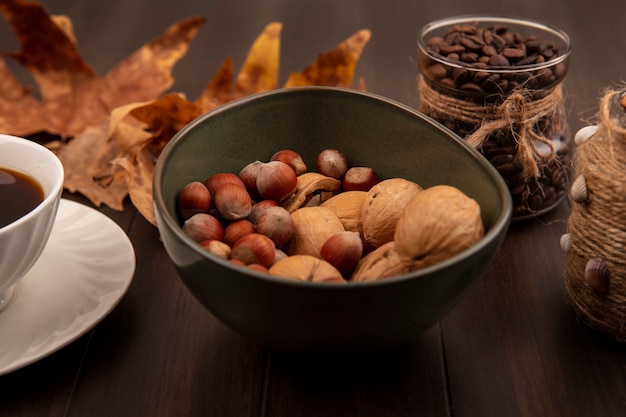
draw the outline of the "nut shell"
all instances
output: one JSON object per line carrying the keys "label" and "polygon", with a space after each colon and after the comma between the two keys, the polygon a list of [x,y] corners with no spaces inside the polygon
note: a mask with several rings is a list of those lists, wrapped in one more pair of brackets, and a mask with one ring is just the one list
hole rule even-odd
{"label": "nut shell", "polygon": [[319,205],[341,191],[341,181],[315,172],[308,172],[298,176],[296,188],[292,194],[280,204],[292,213],[300,208],[306,206],[309,201],[319,195]]}
{"label": "nut shell", "polygon": [[293,223],[293,235],[290,241],[285,247],[285,251],[289,256],[299,254],[320,257],[320,251],[324,243],[332,236],[345,230],[339,218],[330,210],[320,206],[314,207],[305,207],[295,211],[291,215]]}
{"label": "nut shell", "polygon": [[420,269],[443,261],[475,244],[484,235],[484,227],[482,222],[479,204],[474,200],[455,187],[444,185],[438,185],[426,189],[414,196],[405,207],[398,221],[394,237],[396,248],[401,260],[412,270]]}
{"label": "nut shell", "polygon": [[364,240],[373,246],[378,247],[392,240],[393,240],[397,222],[403,209],[411,198],[422,191],[422,187],[414,182],[401,178],[392,178],[381,181],[370,189],[367,193],[362,209],[362,220],[363,236]]}
{"label": "nut shell", "polygon": [[341,273],[334,267],[326,261],[310,255],[294,255],[283,259],[272,265],[269,269],[269,273],[275,276],[302,281],[325,282],[345,282],[341,276]]}
{"label": "nut shell", "polygon": [[358,282],[373,281],[387,278],[409,272],[408,268],[401,260],[396,250],[395,242],[390,241],[371,252],[361,259],[352,275],[350,281]]}
{"label": "nut shell", "polygon": [[334,212],[341,221],[346,231],[352,231],[362,234],[362,210],[366,198],[367,192],[363,191],[347,191],[335,195],[321,204],[321,207],[327,208]]}

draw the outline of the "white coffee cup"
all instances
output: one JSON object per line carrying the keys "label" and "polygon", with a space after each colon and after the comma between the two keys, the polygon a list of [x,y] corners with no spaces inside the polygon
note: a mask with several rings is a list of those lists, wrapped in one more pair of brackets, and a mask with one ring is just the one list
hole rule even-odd
{"label": "white coffee cup", "polygon": [[43,200],[31,211],[14,221],[0,228],[0,311],[6,307],[11,299],[14,287],[19,280],[29,271],[39,258],[47,243],[55,220],[60,201],[63,188],[64,171],[61,162],[55,154],[42,145],[30,140],[0,133],[0,167],[25,174],[35,180],[41,187],[43,191]]}

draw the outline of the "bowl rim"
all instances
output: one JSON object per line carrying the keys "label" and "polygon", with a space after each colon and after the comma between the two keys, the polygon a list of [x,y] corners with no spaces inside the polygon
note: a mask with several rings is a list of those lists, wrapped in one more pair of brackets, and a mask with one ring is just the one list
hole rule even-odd
{"label": "bowl rim", "polygon": [[[171,231],[191,249],[201,256],[230,269],[252,278],[298,287],[345,291],[351,289],[366,288],[390,285],[398,282],[416,279],[448,267],[470,257],[495,240],[502,233],[506,233],[511,222],[513,206],[512,199],[505,182],[497,171],[486,158],[453,131],[418,111],[393,99],[371,92],[342,87],[326,86],[305,86],[297,87],[279,88],[249,95],[224,104],[196,118],[176,133],[163,149],[156,162],[153,180],[153,206]],[[270,96],[307,92],[330,92],[365,97],[393,107],[397,110],[411,114],[445,133],[460,146],[466,149],[471,156],[489,173],[499,191],[502,209],[494,224],[477,243],[457,254],[443,261],[416,271],[379,280],[360,282],[350,282],[345,285],[334,285],[329,283],[304,281],[279,277],[244,268],[209,253],[183,232],[178,220],[168,210],[163,196],[160,191],[162,186],[162,175],[167,159],[178,143],[184,140],[187,134],[208,119],[234,108]],[[166,227],[157,222],[157,228]]]}
{"label": "bowl rim", "polygon": [[[489,14],[467,14],[456,16],[448,17],[432,21],[423,26],[418,33],[417,39],[418,47],[418,51],[422,52],[427,57],[444,65],[455,68],[461,68],[468,71],[492,73],[497,74],[507,74],[534,71],[553,67],[568,60],[572,50],[572,44],[571,39],[565,31],[551,24],[539,20],[529,19],[521,17],[507,15]],[[444,28],[449,28],[457,24],[463,24],[466,23],[498,23],[511,24],[539,29],[545,33],[549,33],[558,38],[562,41],[565,48],[558,57],[540,64],[536,64],[522,65],[510,67],[498,67],[476,68],[471,65],[461,61],[449,59],[441,55],[432,52],[426,44],[427,40],[426,37],[431,31]]]}
{"label": "bowl rim", "polygon": [[[0,134],[0,145],[2,142],[9,143],[15,143],[46,155],[49,157],[49,161],[56,169],[54,173],[55,177],[49,192],[39,204],[29,212],[3,227],[0,227],[0,233],[9,232],[13,229],[20,227],[21,224],[32,221],[34,217],[38,216],[45,208],[54,204],[56,200],[60,200],[64,182],[64,168],[61,162],[54,152],[43,145],[29,139],[7,134]],[[17,166],[15,169],[31,177],[35,177]],[[39,182],[37,178],[34,179]]]}

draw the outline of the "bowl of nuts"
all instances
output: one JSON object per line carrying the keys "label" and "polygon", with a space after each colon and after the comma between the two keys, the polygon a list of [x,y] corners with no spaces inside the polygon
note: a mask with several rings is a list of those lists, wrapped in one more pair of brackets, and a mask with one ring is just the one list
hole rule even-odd
{"label": "bowl of nuts", "polygon": [[158,227],[166,250],[185,286],[210,313],[241,335],[262,345],[281,351],[318,354],[363,353],[388,348],[415,340],[422,331],[442,319],[481,277],[499,250],[511,220],[512,202],[506,185],[493,166],[479,153],[451,131],[410,107],[371,93],[332,87],[304,87],[274,90],[241,99],[215,109],[184,127],[164,148],[154,170],[154,204]]}

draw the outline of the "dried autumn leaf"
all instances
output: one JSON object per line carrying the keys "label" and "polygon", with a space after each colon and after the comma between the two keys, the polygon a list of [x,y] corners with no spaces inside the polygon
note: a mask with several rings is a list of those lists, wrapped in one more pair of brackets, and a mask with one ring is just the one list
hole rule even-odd
{"label": "dried autumn leaf", "polygon": [[295,72],[291,73],[284,87],[309,86],[318,85],[344,87],[350,87],[353,78],[356,65],[361,55],[371,36],[371,31],[364,29],[357,32],[328,52],[323,54],[319,54],[315,62],[306,68],[301,72]]}
{"label": "dried autumn leaf", "polygon": [[231,100],[234,76],[234,67],[232,58],[226,58],[223,62],[215,76],[205,87],[201,95],[196,99],[195,104],[197,105],[205,112],[209,111],[220,105],[224,104]]}
{"label": "dried autumn leaf", "polygon": [[180,94],[171,93],[151,102],[130,111],[130,115],[145,124],[152,133],[152,137],[148,144],[148,148],[153,156],[154,160],[156,160],[165,146],[174,135],[187,124],[192,121],[203,113],[202,109],[197,105],[187,100]]}
{"label": "dried autumn leaf", "polygon": [[[0,9],[19,41],[22,49],[18,52],[2,54],[16,60],[30,72],[38,87],[39,99],[23,88],[19,100],[6,100],[7,96],[15,95],[17,89],[13,82],[8,86],[0,84],[2,88],[9,87],[8,91],[0,91],[0,131],[21,136],[25,136],[43,131],[66,138],[75,136],[89,126],[96,126],[105,121],[112,109],[124,104],[154,99],[173,84],[171,73],[173,66],[186,52],[204,18],[193,18],[173,25],[162,35],[149,42],[115,67],[103,78],[99,78],[82,57],[71,28],[71,21],[64,17],[51,17],[42,5],[24,0],[1,0]],[[15,76],[5,67],[2,71],[15,81]]]}
{"label": "dried autumn leaf", "polygon": [[[56,151],[65,169],[64,187],[71,192],[80,192],[97,206],[104,204],[116,210],[123,211],[123,202],[128,194],[128,187],[124,173],[112,171],[111,161],[121,153],[121,148],[109,140],[106,123],[99,126],[88,127],[65,146],[60,146]],[[108,167],[109,174],[105,184],[96,181]]]}
{"label": "dried autumn leaf", "polygon": [[280,37],[282,29],[282,24],[277,22],[272,22],[265,27],[262,33],[254,42],[238,75],[233,94],[233,99],[276,88],[278,83],[278,77],[280,53]]}
{"label": "dried autumn leaf", "polygon": [[[174,83],[170,70],[185,53],[204,18],[194,18],[172,25],[164,34],[145,45],[121,62],[102,78],[98,78],[80,54],[70,19],[65,16],[52,16],[39,4],[22,0],[0,0],[0,9],[20,41],[21,52],[0,55],[0,131],[23,136],[43,132],[58,136],[62,139],[48,144],[60,157],[66,172],[64,187],[71,192],[80,192],[96,205],[105,204],[116,210],[123,210],[124,199],[128,196],[139,212],[151,223],[156,224],[152,206],[152,179],[155,163],[163,148],[182,127],[205,112],[240,97],[277,88],[279,71],[281,23],[269,23],[253,43],[239,72],[235,79],[232,58],[227,58],[196,100],[192,102],[176,93],[159,96]],[[350,86],[358,58],[369,39],[369,31],[359,31],[329,52],[318,56],[316,61],[301,73],[293,73],[287,85],[327,85]],[[15,59],[31,72],[39,91],[37,98],[30,88],[21,84],[3,60],[3,56]],[[365,88],[361,80],[359,88]]]}
{"label": "dried autumn leaf", "polygon": [[143,147],[132,157],[120,158],[113,161],[116,165],[121,166],[126,172],[128,180],[128,192],[132,203],[143,217],[152,224],[156,226],[156,220],[153,209],[152,188],[152,180],[154,172],[154,161],[147,147]]}

